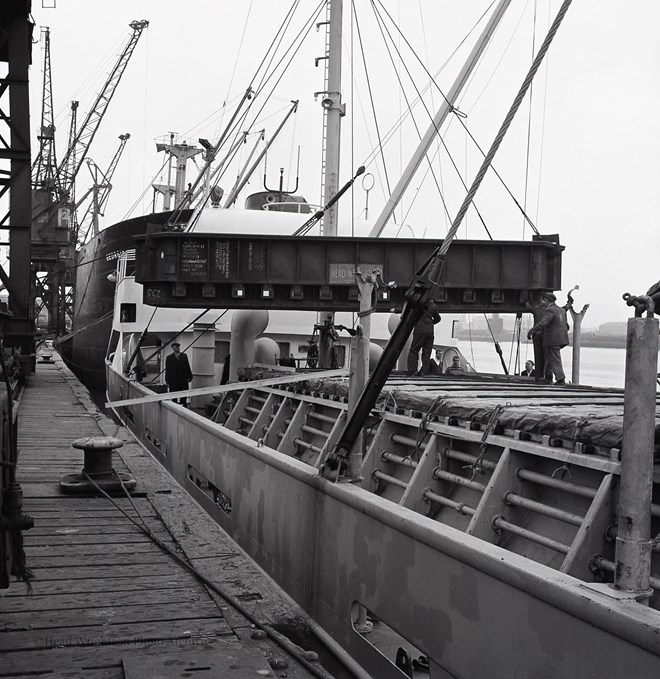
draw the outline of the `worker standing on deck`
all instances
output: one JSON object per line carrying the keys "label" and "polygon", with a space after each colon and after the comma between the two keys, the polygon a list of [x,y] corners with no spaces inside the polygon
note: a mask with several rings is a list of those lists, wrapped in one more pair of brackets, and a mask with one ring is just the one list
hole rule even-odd
{"label": "worker standing on deck", "polygon": [[[187,355],[180,351],[180,342],[174,342],[171,344],[172,352],[167,356],[165,366],[165,381],[170,392],[187,390],[193,377]],[[184,397],[174,400],[184,406],[186,403],[187,398]]]}
{"label": "worker standing on deck", "polygon": [[[535,367],[534,368],[534,376],[537,383],[543,381],[552,382],[552,374],[549,370],[547,365],[543,343],[543,338],[541,333],[535,333],[532,337]],[[532,314],[533,318],[534,326],[539,323],[545,314],[545,304],[542,297],[540,298],[536,297],[535,299],[524,304]]]}
{"label": "worker standing on deck", "polygon": [[466,372],[464,367],[462,366],[460,358],[458,355],[454,355],[452,359],[452,365],[446,369],[445,374],[450,375],[462,375]]}
{"label": "worker standing on deck", "polygon": [[429,374],[442,374],[443,370],[443,351],[440,349],[435,349],[435,359],[430,359],[429,364]]}
{"label": "worker standing on deck", "polygon": [[565,309],[560,307],[556,303],[556,297],[552,292],[547,292],[542,295],[542,303],[545,309],[544,315],[529,331],[527,337],[532,340],[536,334],[541,334],[546,363],[546,371],[554,375],[556,384],[565,384],[565,374],[563,369],[560,350],[568,345],[568,326]]}
{"label": "worker standing on deck", "polygon": [[528,377],[534,376],[535,372],[534,367],[534,362],[528,359],[525,363],[525,369],[519,374],[522,376],[530,376]]}
{"label": "worker standing on deck", "polygon": [[[434,341],[434,325],[441,321],[441,317],[434,302],[430,302],[415,326],[413,332],[412,340],[407,360],[407,372],[409,376],[415,374],[424,375],[429,373],[429,363]],[[418,357],[421,349],[421,367],[417,374],[418,362]]]}

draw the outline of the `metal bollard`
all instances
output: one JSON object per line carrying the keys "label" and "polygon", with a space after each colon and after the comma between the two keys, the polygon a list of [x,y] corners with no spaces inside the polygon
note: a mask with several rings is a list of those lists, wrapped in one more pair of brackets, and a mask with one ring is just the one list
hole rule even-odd
{"label": "metal bollard", "polygon": [[73,474],[65,475],[60,478],[60,488],[64,494],[96,494],[99,488],[109,494],[122,494],[124,489],[131,491],[136,487],[136,480],[132,475],[122,472],[116,472],[112,466],[112,451],[123,446],[123,441],[112,437],[100,436],[98,437],[87,437],[75,440],[72,444],[73,448],[84,450],[84,465],[80,474]]}
{"label": "metal bollard", "polygon": [[[636,307],[636,318],[628,320],[622,456],[615,562],[614,588],[630,593],[643,603],[647,603],[652,591],[650,587],[651,555],[651,543],[650,539],[653,474],[653,447],[655,428],[657,362],[658,358],[658,320],[653,317],[654,309],[653,300],[647,297],[624,296],[629,305]],[[646,318],[640,317],[645,310],[648,314]]]}

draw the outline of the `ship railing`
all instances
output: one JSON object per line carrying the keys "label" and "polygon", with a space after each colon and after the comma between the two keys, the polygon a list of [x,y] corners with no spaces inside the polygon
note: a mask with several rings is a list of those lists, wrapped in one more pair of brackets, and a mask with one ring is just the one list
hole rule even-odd
{"label": "ship railing", "polygon": [[118,282],[125,278],[134,276],[135,272],[135,264],[136,252],[134,248],[123,251],[118,257],[118,263],[117,268]]}
{"label": "ship railing", "polygon": [[320,210],[322,206],[319,206],[304,202],[278,201],[276,202],[267,202],[262,205],[262,209],[267,211],[306,214],[310,214]]}

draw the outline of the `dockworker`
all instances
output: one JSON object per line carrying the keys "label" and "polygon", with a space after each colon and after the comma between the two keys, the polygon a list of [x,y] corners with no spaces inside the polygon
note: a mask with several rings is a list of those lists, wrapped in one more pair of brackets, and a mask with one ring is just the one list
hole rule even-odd
{"label": "dockworker", "polygon": [[528,359],[525,363],[525,369],[519,374],[522,376],[533,376],[534,374],[534,362]]}
{"label": "dockworker", "polygon": [[458,355],[454,355],[452,359],[452,365],[446,369],[445,374],[452,375],[460,375],[465,374],[465,368],[461,364],[461,360]]}
{"label": "dockworker", "polygon": [[443,349],[435,349],[435,359],[430,359],[429,364],[429,374],[441,374],[443,371]]}
{"label": "dockworker", "polygon": [[[537,383],[543,381],[552,382],[552,374],[547,367],[542,335],[541,333],[535,333],[532,337],[535,364],[534,369],[534,376]],[[539,324],[545,313],[545,304],[542,297],[538,297],[524,304],[532,314],[534,325]]]}
{"label": "dockworker", "polygon": [[543,348],[548,371],[554,375],[556,384],[565,384],[565,375],[562,364],[560,349],[568,345],[568,326],[565,309],[556,304],[556,296],[551,292],[547,292],[542,295],[542,303],[545,309],[544,315],[529,331],[527,337],[531,339],[538,334],[542,334]]}
{"label": "dockworker", "polygon": [[[176,341],[171,343],[172,351],[167,357],[165,364],[165,381],[170,392],[187,390],[193,377],[187,355],[180,351],[180,343]],[[185,405],[187,400],[185,396],[174,400],[180,404]]]}
{"label": "dockworker", "polygon": [[[407,372],[409,376],[416,374],[424,375],[429,373],[429,363],[434,341],[434,325],[441,321],[441,317],[434,302],[430,302],[417,322],[414,328],[413,333],[412,340],[407,360]],[[417,374],[419,351],[421,350],[421,367]]]}

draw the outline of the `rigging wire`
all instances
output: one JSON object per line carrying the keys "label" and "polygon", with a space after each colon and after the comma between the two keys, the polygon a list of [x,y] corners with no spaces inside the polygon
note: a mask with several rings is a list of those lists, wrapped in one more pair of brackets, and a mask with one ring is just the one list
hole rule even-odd
{"label": "rigging wire", "polygon": [[[429,119],[433,121],[434,117],[432,113],[428,108],[422,98],[422,93],[417,87],[410,71],[405,65],[398,47],[395,47],[400,61],[404,64],[404,68],[417,94],[417,100],[420,101]],[[433,169],[432,160],[437,156],[437,152],[430,158],[426,155],[428,167],[422,177],[422,181],[430,170],[447,216],[449,216],[449,211],[442,191],[439,185]],[[436,138],[441,146],[444,148],[450,161],[456,172],[457,176],[465,189],[469,188],[464,180],[452,155],[438,130]],[[493,238],[478,208],[473,203],[473,207],[477,213],[483,227],[491,241]],[[374,5],[372,0],[372,3],[382,35],[384,24]],[[394,45],[394,40],[390,32],[384,27],[390,42]],[[464,115],[457,109],[452,107],[455,115],[460,118]],[[413,117],[413,122],[419,138],[422,139],[416,122]],[[402,92],[404,87],[397,72],[397,76]],[[413,206],[414,200],[413,200],[406,214],[409,213]],[[409,110],[410,104],[404,94]],[[391,54],[388,47],[388,53],[391,59]],[[425,68],[427,75],[431,75]]]}
{"label": "rigging wire", "polygon": [[[446,101],[446,98],[437,84],[435,80],[444,70],[477,27],[494,3],[494,1],[482,14],[472,27],[436,72],[435,75],[431,75],[426,71],[429,76],[429,83],[420,91],[424,94],[435,86]],[[412,109],[405,112],[399,121],[392,126],[385,136],[385,143],[386,145],[406,118],[412,115]],[[374,149],[367,157],[364,164],[368,166],[379,153],[379,149]],[[414,103],[416,106],[419,102],[419,98]],[[412,51],[412,48],[406,40],[406,43]]]}
{"label": "rigging wire", "polygon": [[[248,129],[252,129],[275,89],[283,77],[288,67],[297,54],[304,42],[304,38],[316,20],[324,4],[322,1],[318,6],[316,13],[312,13],[277,63],[270,73],[265,73],[260,83],[253,91],[253,96],[244,113],[236,117],[233,125],[225,133],[226,140],[239,129],[247,119],[257,99],[258,95],[262,94],[271,79],[276,78],[271,87],[269,95],[264,98],[264,102],[259,108],[252,122],[248,125]],[[283,30],[284,24],[289,25],[291,19],[290,12],[298,4],[297,0],[289,11],[287,17],[278,31],[278,36]],[[254,84],[259,71],[266,62],[266,55],[251,80],[250,90]],[[237,151],[235,149],[231,157],[226,161],[224,171],[213,186],[217,185]],[[280,67],[289,53],[291,54],[280,74],[276,77],[276,69]],[[277,45],[281,44],[281,38],[275,38],[271,44],[268,51],[270,51],[277,40]],[[270,62],[276,57],[273,53]]]}
{"label": "rigging wire", "polygon": [[[359,21],[356,12],[355,17],[358,40],[361,55],[364,66],[368,93],[375,125],[378,142],[378,148],[380,152],[383,166],[383,170],[385,177],[385,181],[388,193],[391,193],[391,187],[387,169],[387,165],[384,161],[383,150],[383,143],[377,116],[375,111],[373,91],[371,85],[371,81],[367,67],[367,64]],[[353,5],[354,8],[354,0]]]}
{"label": "rigging wire", "polygon": [[[434,76],[430,73],[397,24],[388,12],[383,6],[381,0],[372,0],[372,3],[377,2],[396,30],[401,36],[413,55],[444,99],[447,101],[446,96],[438,84]],[[494,167],[491,161],[490,167],[516,205],[530,225],[533,230],[538,234],[538,231],[529,218],[520,204],[514,197],[504,180]],[[470,131],[460,115],[455,116],[475,144],[480,153],[485,157],[485,154]],[[457,109],[452,105],[453,112],[456,113]],[[438,135],[441,140],[441,137],[438,129]]]}
{"label": "rigging wire", "polygon": [[[372,0],[372,6],[381,35],[396,76],[399,86],[400,93],[402,94],[406,103],[407,109],[411,109],[411,104],[406,93],[398,70],[396,66],[383,31],[387,32],[387,37],[394,47],[400,62],[403,66],[406,73],[410,79],[418,99],[422,104],[429,118],[433,121],[433,114],[429,110],[422,98],[422,94],[413,79],[409,69],[405,66],[400,49],[395,43],[390,33],[385,26]],[[431,161],[427,154],[425,157],[428,165],[428,169],[432,174],[434,182],[439,194],[441,191]],[[411,116],[412,121],[419,140],[423,139],[419,128],[417,122],[413,116]]]}
{"label": "rigging wire", "polygon": [[[251,0],[247,11],[239,44],[234,61],[234,65],[231,74],[227,88],[227,94],[225,100],[229,95],[233,84],[242,50],[253,6],[253,0]],[[225,109],[223,105],[222,110],[216,130],[216,137],[219,137],[221,125],[223,125]]]}
{"label": "rigging wire", "polygon": [[[429,51],[428,46],[427,37],[421,4],[421,0],[418,0],[417,7],[419,14],[425,54],[426,63],[430,63]],[[438,170],[440,177],[440,183],[443,188],[439,191],[444,210],[445,224],[445,230],[448,230],[451,220],[444,197],[444,188],[442,180],[443,179],[442,164],[438,161]],[[403,222],[407,216],[416,200],[417,195],[426,176],[426,170],[421,178],[418,188],[410,203],[410,206],[401,222]],[[435,104],[434,89],[430,86],[429,91],[432,109],[437,110]],[[433,159],[439,155],[440,147],[440,143],[438,140],[439,135],[436,135],[435,144],[435,151]]]}
{"label": "rigging wire", "polygon": [[[526,152],[525,165],[524,192],[524,200],[523,204],[526,213],[527,206],[529,183],[531,140],[532,116],[532,105],[534,97],[534,83],[530,84],[529,99],[529,103],[527,125]],[[533,19],[532,42],[531,48],[532,58],[535,52],[536,42],[536,33],[537,19],[536,15],[538,7],[536,0],[535,0],[534,5]],[[523,240],[525,235],[525,221],[523,218],[522,231]]]}
{"label": "rigging wire", "polygon": [[503,353],[501,348],[493,333],[490,323],[485,313],[484,314],[484,318],[486,322],[489,332],[493,341],[494,347],[500,359],[501,364],[504,371],[505,375],[509,375],[509,371],[503,357]]}

